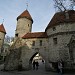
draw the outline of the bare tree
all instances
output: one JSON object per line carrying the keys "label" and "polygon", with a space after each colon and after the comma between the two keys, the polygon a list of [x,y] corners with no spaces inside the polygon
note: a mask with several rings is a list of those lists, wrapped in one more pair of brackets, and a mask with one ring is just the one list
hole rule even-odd
{"label": "bare tree", "polygon": [[14,41],[14,37],[9,37],[11,36],[6,35],[4,41],[5,43],[9,43],[13,41]]}
{"label": "bare tree", "polygon": [[56,10],[57,8],[57,11],[64,11],[69,10],[73,10],[73,8],[75,5],[75,0],[54,0],[54,5]]}

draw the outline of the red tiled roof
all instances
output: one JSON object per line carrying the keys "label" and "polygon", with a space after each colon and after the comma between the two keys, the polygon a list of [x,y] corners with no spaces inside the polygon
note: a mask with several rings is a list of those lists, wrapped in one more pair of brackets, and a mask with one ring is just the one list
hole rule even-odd
{"label": "red tiled roof", "polygon": [[32,38],[47,38],[48,37],[46,33],[44,32],[36,32],[32,33],[28,33],[26,34],[21,38],[25,39]]}
{"label": "red tiled roof", "polygon": [[0,26],[0,32],[2,32],[6,34],[6,31],[2,23]]}
{"label": "red tiled roof", "polygon": [[[56,13],[51,20],[45,30],[47,30],[47,29],[60,24],[61,23],[65,23],[69,22],[67,23],[74,22],[75,22],[75,11],[74,10],[70,10],[66,12],[65,11]],[[69,17],[69,19],[66,19],[66,13],[68,13]]]}
{"label": "red tiled roof", "polygon": [[33,22],[33,20],[29,12],[27,11],[29,10],[25,10],[24,12],[17,17],[17,21],[19,18],[24,18],[25,17],[29,19]]}

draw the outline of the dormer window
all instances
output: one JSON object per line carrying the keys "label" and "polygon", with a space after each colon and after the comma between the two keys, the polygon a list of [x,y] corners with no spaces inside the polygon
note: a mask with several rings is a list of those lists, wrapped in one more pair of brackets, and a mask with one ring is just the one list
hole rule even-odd
{"label": "dormer window", "polygon": [[66,19],[69,19],[69,15],[68,11],[65,11],[65,15]]}
{"label": "dormer window", "polygon": [[56,27],[53,27],[53,31],[57,30],[56,29]]}

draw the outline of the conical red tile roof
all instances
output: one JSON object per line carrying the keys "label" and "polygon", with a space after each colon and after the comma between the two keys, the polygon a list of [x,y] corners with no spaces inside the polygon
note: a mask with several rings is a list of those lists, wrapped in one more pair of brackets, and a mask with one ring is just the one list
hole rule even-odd
{"label": "conical red tile roof", "polygon": [[29,10],[25,10],[24,12],[17,17],[17,21],[19,18],[25,18],[23,17],[30,19],[33,23],[33,20],[29,12],[27,11]]}
{"label": "conical red tile roof", "polygon": [[2,32],[6,34],[6,31],[3,24],[1,24],[0,27],[0,32]]}

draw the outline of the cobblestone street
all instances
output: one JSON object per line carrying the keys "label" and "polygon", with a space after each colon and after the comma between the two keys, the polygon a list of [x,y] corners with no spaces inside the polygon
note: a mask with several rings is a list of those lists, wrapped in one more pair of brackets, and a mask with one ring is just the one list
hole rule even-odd
{"label": "cobblestone street", "polygon": [[[46,72],[44,66],[44,64],[40,63],[39,65],[39,69],[37,70],[24,71],[10,71],[4,72],[6,71],[0,71],[0,75],[58,75],[58,73],[52,72]],[[75,75],[75,74],[73,74],[69,73],[71,74],[67,73],[62,75]]]}

